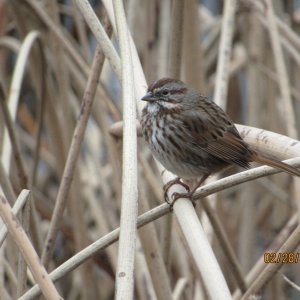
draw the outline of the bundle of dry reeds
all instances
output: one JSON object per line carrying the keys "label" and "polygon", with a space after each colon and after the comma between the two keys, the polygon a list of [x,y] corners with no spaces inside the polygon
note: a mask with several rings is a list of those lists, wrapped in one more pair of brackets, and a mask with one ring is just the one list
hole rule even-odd
{"label": "bundle of dry reeds", "polygon": [[[224,1],[168,0],[161,1],[131,0],[98,1],[78,0],[70,1],[0,0],[0,215],[3,221],[0,225],[0,299],[37,299],[41,293],[47,299],[164,299],[260,299],[298,299],[300,290],[299,256],[300,228],[300,178],[293,178],[268,167],[260,167],[245,171],[235,169],[211,178],[196,192],[197,208],[187,199],[179,199],[171,210],[163,198],[163,185],[174,177],[154,161],[140,134],[138,119],[143,104],[140,100],[150,82],[165,76],[179,78],[208,95],[230,115],[235,122],[253,126],[237,125],[241,134],[252,147],[298,167],[300,163],[299,123],[300,109],[300,64],[299,9],[294,1],[266,0],[228,0]],[[180,190],[180,186],[173,186],[169,194]]]}

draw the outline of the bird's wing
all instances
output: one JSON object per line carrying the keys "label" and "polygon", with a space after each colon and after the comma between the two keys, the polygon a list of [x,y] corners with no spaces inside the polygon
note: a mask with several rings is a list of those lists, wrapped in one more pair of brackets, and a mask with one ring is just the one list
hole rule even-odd
{"label": "bird's wing", "polygon": [[249,168],[249,162],[251,159],[252,152],[246,142],[242,139],[233,123],[222,110],[218,111],[218,115],[214,117],[214,114],[201,114],[201,112],[195,112],[189,115],[188,121],[184,124],[186,126],[186,132],[189,132],[194,151],[204,151],[209,155],[219,159],[230,164],[235,164],[245,168]]}

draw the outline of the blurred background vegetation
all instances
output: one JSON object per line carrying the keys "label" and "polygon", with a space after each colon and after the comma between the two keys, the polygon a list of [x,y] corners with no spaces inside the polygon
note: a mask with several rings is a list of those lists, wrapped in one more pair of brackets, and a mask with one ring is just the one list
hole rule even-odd
{"label": "blurred background vegetation", "polygon": [[[64,189],[62,176],[81,105],[97,43],[74,1],[30,0],[0,0],[0,81],[6,101],[1,106],[9,109],[17,144],[10,146],[5,119],[1,113],[0,121],[1,187],[5,196],[15,199],[22,189],[31,189],[31,197],[19,217],[40,257],[45,249],[45,241],[59,190]],[[287,94],[291,101],[292,115],[288,109],[282,91],[282,78],[278,68],[272,41],[272,28],[267,17],[270,1],[242,0],[237,3],[236,11],[232,20],[233,38],[229,69],[230,75],[227,102],[224,107],[235,122],[266,129],[298,139],[300,108],[300,0],[272,0],[280,41],[284,55],[285,70],[287,77]],[[53,270],[80,250],[119,226],[122,166],[121,156],[122,140],[110,127],[122,119],[120,83],[106,60],[102,70],[92,110],[81,147],[69,192],[64,193],[66,200],[53,250],[46,264],[49,271]],[[234,250],[245,278],[266,249],[278,249],[296,226],[297,199],[290,175],[280,174],[229,189],[212,197],[215,212]],[[180,78],[209,96],[213,96],[221,35],[224,0],[203,1],[185,0],[182,6],[182,32],[180,62]],[[148,83],[169,74],[168,60],[171,52],[172,0],[126,0],[125,4],[128,23],[141,60]],[[192,259],[174,218],[170,229],[164,218],[154,222],[153,232],[159,242],[156,251],[162,253],[175,299],[208,299],[198,271],[194,268]],[[83,264],[59,280],[55,285],[65,299],[113,299],[117,256],[117,243],[99,251]],[[34,284],[32,275],[26,270],[19,251],[9,234],[0,247],[0,299],[16,299]],[[150,153],[140,138],[138,149],[139,167],[139,209],[142,213],[163,202],[162,183]],[[148,231],[141,231],[137,245],[135,293],[137,299],[157,299],[149,271],[151,261],[151,237]],[[263,299],[300,299],[299,289],[300,281],[299,264],[284,265],[261,292]],[[232,294],[239,288],[211,226],[199,204],[196,209],[208,235]],[[89,2],[118,50],[118,45],[104,6],[101,1],[94,0]]]}

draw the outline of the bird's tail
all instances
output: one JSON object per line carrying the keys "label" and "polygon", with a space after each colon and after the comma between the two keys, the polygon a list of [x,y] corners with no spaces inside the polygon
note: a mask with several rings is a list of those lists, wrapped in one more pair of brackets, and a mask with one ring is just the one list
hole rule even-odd
{"label": "bird's tail", "polygon": [[272,158],[268,158],[260,154],[255,153],[254,155],[253,153],[253,161],[279,169],[287,173],[300,177],[300,170],[283,162]]}

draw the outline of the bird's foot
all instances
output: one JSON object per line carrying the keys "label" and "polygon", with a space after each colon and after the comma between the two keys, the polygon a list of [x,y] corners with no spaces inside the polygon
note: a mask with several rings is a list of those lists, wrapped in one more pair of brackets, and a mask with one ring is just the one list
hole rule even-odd
{"label": "bird's foot", "polygon": [[[180,177],[177,177],[174,179],[165,184],[163,188],[164,190],[164,197],[165,201],[169,204],[171,209],[173,208],[175,202],[180,198],[185,198],[190,199],[190,200],[195,208],[197,202],[193,199],[196,191],[202,184],[210,174],[204,174],[200,180],[195,187],[191,190],[190,189],[188,185],[184,183],[180,180]],[[167,194],[170,187],[175,184],[179,184],[183,186],[187,191],[187,193],[178,193],[176,192],[171,195],[172,201],[170,201]]]}
{"label": "bird's foot", "polygon": [[194,191],[190,191],[186,193],[178,193],[176,192],[172,194],[172,202],[170,204],[171,207],[173,207],[176,201],[180,198],[185,198],[190,200],[194,207],[195,209],[196,205],[196,201],[194,199],[193,201],[193,196],[195,191],[193,190]]}
{"label": "bird's foot", "polygon": [[200,180],[194,188],[190,191],[190,190],[188,187],[187,190],[189,192],[185,193],[176,193],[176,192],[172,194],[172,203],[166,202],[170,204],[171,208],[173,207],[175,202],[180,198],[185,198],[190,199],[195,209],[196,205],[196,201],[192,198],[194,198],[194,195],[197,189],[199,188],[209,175],[210,174],[204,174]]}
{"label": "bird's foot", "polygon": [[[184,183],[180,180],[180,177],[176,177],[176,178],[166,183],[163,188],[164,192],[164,196],[165,202],[166,202],[172,206],[173,206],[173,198],[171,203],[169,200],[168,195],[168,193],[169,189],[175,184],[179,184],[183,186],[189,193],[190,191],[190,189],[188,185]],[[172,195],[172,199],[174,194],[178,194],[179,193],[175,193]]]}

